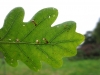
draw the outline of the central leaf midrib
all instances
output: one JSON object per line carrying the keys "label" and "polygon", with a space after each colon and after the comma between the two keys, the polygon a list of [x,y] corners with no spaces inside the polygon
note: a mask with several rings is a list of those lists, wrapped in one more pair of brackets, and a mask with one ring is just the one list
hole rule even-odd
{"label": "central leaf midrib", "polygon": [[78,39],[74,40],[65,40],[53,42],[47,43],[38,43],[40,44],[29,42],[10,42],[6,41],[8,42],[2,41],[0,41],[0,44],[22,44],[35,45],[53,45],[61,43],[62,43],[75,42],[79,41],[78,40]]}

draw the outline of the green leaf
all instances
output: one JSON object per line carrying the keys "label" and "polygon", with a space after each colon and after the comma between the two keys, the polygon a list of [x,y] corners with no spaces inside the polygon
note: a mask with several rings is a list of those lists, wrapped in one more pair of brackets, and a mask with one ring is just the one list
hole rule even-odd
{"label": "green leaf", "polygon": [[51,27],[52,24],[56,19],[58,15],[58,13],[57,9],[53,8],[45,8],[37,12],[30,21],[26,22],[23,22],[24,12],[23,8],[19,7],[14,9],[7,15],[3,26],[0,30],[0,51],[4,54],[6,62],[10,65],[13,66],[17,66],[18,62],[18,60],[20,60],[26,64],[30,69],[37,71],[41,68],[41,61],[43,61],[49,64],[53,67],[57,68],[62,66],[62,59],[63,57],[67,57],[74,56],[77,52],[76,47],[84,40],[84,36],[76,32],[75,31],[76,27],[76,23],[72,21],[65,22],[57,25],[53,27]]}

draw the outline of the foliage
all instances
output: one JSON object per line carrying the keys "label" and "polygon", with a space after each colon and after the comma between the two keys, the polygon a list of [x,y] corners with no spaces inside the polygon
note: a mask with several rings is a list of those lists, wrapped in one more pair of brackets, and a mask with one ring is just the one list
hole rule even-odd
{"label": "foliage", "polygon": [[[31,70],[25,65],[21,62],[19,62],[19,65],[15,68],[12,67],[7,64],[5,64],[6,66],[6,75],[100,75],[100,60],[96,60],[92,59],[84,60],[73,61],[65,60],[66,58],[64,60],[63,66],[61,68],[57,69],[55,69],[45,63],[43,63],[43,67],[42,68],[39,72],[35,72]],[[4,65],[2,65],[2,67],[0,69],[0,75],[3,75],[4,73],[3,69],[4,71]]]}
{"label": "foliage", "polygon": [[87,44],[85,45],[81,45],[83,46],[79,48],[76,56],[71,57],[68,59],[72,60],[76,60],[87,59],[99,59],[100,57],[100,44]]}
{"label": "foliage", "polygon": [[93,35],[96,39],[96,42],[99,43],[100,43],[100,18],[99,21],[97,23],[96,27],[93,31]]}
{"label": "foliage", "polygon": [[18,60],[20,60],[26,64],[30,69],[37,71],[41,68],[41,61],[43,61],[47,63],[56,68],[61,67],[62,63],[62,58],[64,57],[68,57],[73,56],[77,53],[76,48],[84,39],[84,36],[76,32],[75,31],[76,27],[76,23],[72,21],[65,22],[57,25],[53,27],[51,27],[52,24],[56,19],[58,15],[58,10],[54,8],[45,8],[37,12],[32,18],[29,22],[23,22],[24,12],[23,8],[19,7],[14,9],[7,15],[7,16],[4,23],[3,28],[0,29],[0,51],[4,54],[6,62],[10,65],[13,66],[17,66],[18,62]]}
{"label": "foliage", "polygon": [[85,40],[83,44],[86,44],[84,45],[89,44],[96,43],[96,39],[94,35],[93,37],[93,32],[91,31],[87,31],[85,35]]}
{"label": "foliage", "polygon": [[80,46],[79,46],[77,55],[72,58],[70,58],[71,60],[76,59],[82,59],[93,58],[91,59],[97,58],[95,59],[100,58],[100,18],[96,26],[96,28],[92,31],[87,31],[87,33],[85,35],[85,39],[84,43]]}

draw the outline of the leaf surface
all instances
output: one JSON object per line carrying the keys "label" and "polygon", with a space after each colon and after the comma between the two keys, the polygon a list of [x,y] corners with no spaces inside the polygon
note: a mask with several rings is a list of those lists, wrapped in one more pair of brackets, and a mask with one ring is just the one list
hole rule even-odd
{"label": "leaf surface", "polygon": [[53,27],[51,27],[52,24],[56,19],[58,15],[58,10],[55,8],[45,8],[39,11],[33,16],[31,20],[27,22],[23,22],[24,15],[24,11],[23,8],[19,7],[18,7],[14,9],[7,15],[3,26],[0,30],[0,51],[4,54],[6,62],[10,65],[13,66],[17,66],[18,62],[18,60],[20,60],[26,64],[30,69],[37,71],[41,68],[41,61],[43,61],[47,63],[56,68],[61,67],[63,62],[62,63],[62,59],[63,57],[67,57],[74,56],[77,52],[76,47],[84,40],[84,36],[76,32],[75,31],[76,27],[76,23],[72,21],[65,22],[57,25]]}

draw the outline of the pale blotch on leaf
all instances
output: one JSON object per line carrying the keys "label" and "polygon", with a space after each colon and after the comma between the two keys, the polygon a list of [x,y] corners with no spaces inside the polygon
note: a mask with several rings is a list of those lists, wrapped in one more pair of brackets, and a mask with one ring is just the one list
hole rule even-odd
{"label": "pale blotch on leaf", "polygon": [[50,19],[50,16],[49,17]]}
{"label": "pale blotch on leaf", "polygon": [[13,59],[10,60],[13,61]]}
{"label": "pale blotch on leaf", "polygon": [[55,17],[55,15],[52,16]]}
{"label": "pale blotch on leaf", "polygon": [[39,44],[39,40],[36,40],[36,44]]}
{"label": "pale blotch on leaf", "polygon": [[39,70],[40,69],[36,70],[39,71]]}
{"label": "pale blotch on leaf", "polygon": [[25,26],[24,24],[23,26]]}
{"label": "pale blotch on leaf", "polygon": [[8,40],[11,41],[11,39]]}
{"label": "pale blotch on leaf", "polygon": [[37,24],[33,19],[32,21],[35,26],[37,25]]}
{"label": "pale blotch on leaf", "polygon": [[19,42],[19,39],[16,39],[16,42]]}
{"label": "pale blotch on leaf", "polygon": [[46,38],[43,38],[43,40],[47,45],[48,42]]}
{"label": "pale blotch on leaf", "polygon": [[35,67],[34,68],[35,70]]}
{"label": "pale blotch on leaf", "polygon": [[48,56],[47,57],[48,59]]}
{"label": "pale blotch on leaf", "polygon": [[18,65],[19,64],[19,60],[17,60]]}

